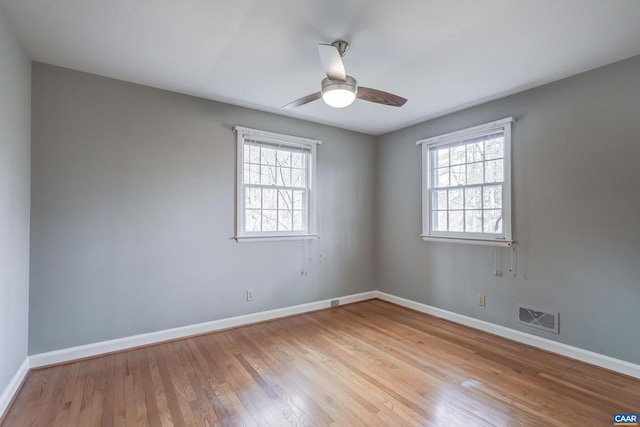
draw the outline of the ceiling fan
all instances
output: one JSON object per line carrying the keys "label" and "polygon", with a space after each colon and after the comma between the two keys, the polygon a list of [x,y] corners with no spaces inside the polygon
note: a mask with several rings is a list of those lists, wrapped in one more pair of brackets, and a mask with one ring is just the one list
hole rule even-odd
{"label": "ceiling fan", "polygon": [[342,58],[349,48],[349,42],[338,40],[330,44],[319,44],[318,47],[321,61],[327,77],[322,80],[321,91],[306,96],[281,107],[285,109],[291,109],[303,105],[321,98],[330,106],[337,108],[342,108],[351,104],[356,98],[389,106],[400,107],[406,103],[407,99],[390,93],[357,85],[356,79],[346,74]]}

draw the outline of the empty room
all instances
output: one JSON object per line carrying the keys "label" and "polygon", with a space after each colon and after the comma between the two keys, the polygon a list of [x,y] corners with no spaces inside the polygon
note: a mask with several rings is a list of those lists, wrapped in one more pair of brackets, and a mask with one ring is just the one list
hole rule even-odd
{"label": "empty room", "polygon": [[640,395],[640,1],[634,0],[399,0],[158,1],[140,0],[0,0],[0,426],[587,426],[638,425]]}

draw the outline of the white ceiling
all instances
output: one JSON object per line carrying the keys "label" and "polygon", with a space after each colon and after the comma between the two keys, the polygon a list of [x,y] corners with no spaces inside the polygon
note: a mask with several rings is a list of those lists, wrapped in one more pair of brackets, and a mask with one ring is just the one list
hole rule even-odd
{"label": "white ceiling", "polygon": [[[299,118],[376,135],[549,82],[616,61],[640,54],[640,0],[629,0],[191,0],[0,0],[0,7],[32,60]],[[352,44],[344,59],[347,72],[362,85],[398,94],[410,100],[400,109],[358,100],[346,109],[331,109],[320,100],[287,112],[279,108],[296,99],[319,90],[323,74],[316,45],[329,42],[343,38]]]}

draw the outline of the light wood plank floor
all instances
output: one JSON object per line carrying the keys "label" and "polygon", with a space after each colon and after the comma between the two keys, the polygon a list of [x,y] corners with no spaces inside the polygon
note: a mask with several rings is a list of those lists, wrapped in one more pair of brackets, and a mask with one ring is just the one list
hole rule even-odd
{"label": "light wood plank floor", "polygon": [[1,426],[204,426],[235,425],[438,426],[611,426],[614,412],[640,412],[640,381],[532,348],[378,300],[369,301],[137,349],[31,372]]}

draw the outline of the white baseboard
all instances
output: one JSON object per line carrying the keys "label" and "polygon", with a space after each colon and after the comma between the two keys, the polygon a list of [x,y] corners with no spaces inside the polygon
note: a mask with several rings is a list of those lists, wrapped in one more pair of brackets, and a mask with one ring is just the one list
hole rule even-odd
{"label": "white baseboard", "polygon": [[27,356],[16,372],[0,395],[0,420],[4,415],[4,414],[7,409],[13,398],[17,392],[30,369],[29,359]]}
{"label": "white baseboard", "polygon": [[[29,368],[37,368],[157,343],[279,318],[318,310],[330,307],[331,299],[315,302],[207,322],[85,345],[29,356],[0,398],[0,410],[6,399],[10,401],[15,391],[11,392],[12,385],[17,389]],[[337,298],[341,305],[376,298],[438,317],[531,346],[614,371],[640,379],[640,365],[635,364],[509,328],[452,312],[378,291],[372,291]]]}
{"label": "white baseboard", "polygon": [[[332,300],[325,300],[266,311],[212,321],[154,332],[100,342],[64,349],[29,356],[31,368],[37,368],[100,355],[133,348],[201,334],[293,315],[329,308]],[[337,298],[341,305],[376,298],[376,290]]]}
{"label": "white baseboard", "polygon": [[438,308],[382,292],[376,291],[376,298],[389,302],[473,328],[541,349],[617,372],[640,379],[640,365],[635,364],[551,340],[477,319]]}

